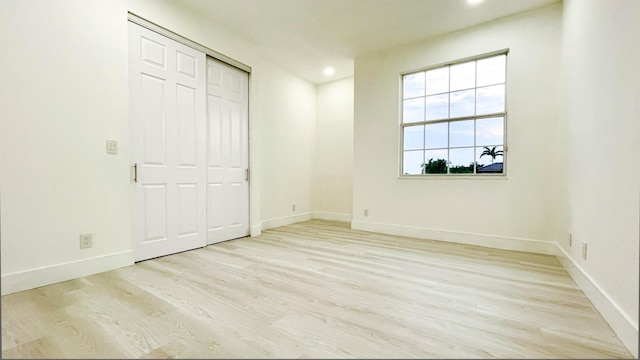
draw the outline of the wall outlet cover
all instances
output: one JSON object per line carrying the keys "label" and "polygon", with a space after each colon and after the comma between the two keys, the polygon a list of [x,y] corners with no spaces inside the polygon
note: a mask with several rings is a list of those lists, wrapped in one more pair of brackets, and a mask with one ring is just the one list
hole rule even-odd
{"label": "wall outlet cover", "polygon": [[92,248],[92,234],[80,234],[79,239],[80,245],[80,249]]}
{"label": "wall outlet cover", "polygon": [[117,154],[118,152],[118,142],[114,140],[107,140],[106,143],[106,149],[108,154]]}

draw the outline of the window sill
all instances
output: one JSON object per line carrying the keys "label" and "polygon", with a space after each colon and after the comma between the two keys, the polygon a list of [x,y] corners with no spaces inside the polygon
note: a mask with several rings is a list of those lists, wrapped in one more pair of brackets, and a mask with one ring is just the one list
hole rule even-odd
{"label": "window sill", "polygon": [[491,175],[459,175],[447,174],[439,175],[433,174],[431,175],[401,175],[397,176],[397,179],[402,180],[445,180],[449,181],[454,180],[508,180],[507,174]]}

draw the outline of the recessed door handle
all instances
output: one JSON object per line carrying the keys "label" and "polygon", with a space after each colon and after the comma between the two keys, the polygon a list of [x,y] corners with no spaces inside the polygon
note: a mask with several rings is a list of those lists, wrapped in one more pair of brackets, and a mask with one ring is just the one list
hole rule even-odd
{"label": "recessed door handle", "polygon": [[133,182],[136,183],[138,182],[138,168],[137,163],[134,163],[133,168],[134,174],[133,178]]}

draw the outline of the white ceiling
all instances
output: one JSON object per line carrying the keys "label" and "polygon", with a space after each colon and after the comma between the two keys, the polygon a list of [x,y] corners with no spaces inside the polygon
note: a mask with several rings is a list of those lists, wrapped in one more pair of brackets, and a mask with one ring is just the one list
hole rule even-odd
{"label": "white ceiling", "polygon": [[[556,0],[487,0],[475,6],[469,5],[466,0],[176,0],[184,5],[208,16],[211,20],[222,24],[259,47],[263,55],[306,80],[318,84],[353,75],[354,58],[361,55],[443,34],[560,1]],[[335,68],[335,74],[329,77],[323,75],[323,69],[328,66]]]}

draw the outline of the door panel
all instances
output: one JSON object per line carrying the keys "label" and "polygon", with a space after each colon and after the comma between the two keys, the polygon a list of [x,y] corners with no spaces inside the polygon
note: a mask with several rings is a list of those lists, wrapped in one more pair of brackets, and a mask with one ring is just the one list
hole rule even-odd
{"label": "door panel", "polygon": [[180,74],[196,79],[197,73],[197,65],[198,61],[194,57],[179,51],[175,54],[177,55],[177,70]]}
{"label": "door panel", "polygon": [[142,145],[144,154],[142,158],[145,164],[166,165],[165,122],[165,109],[163,105],[164,97],[165,81],[143,73],[140,76],[140,95],[139,102],[140,108],[138,121],[141,121],[143,125],[141,136],[143,141]]}
{"label": "door panel", "polygon": [[183,184],[178,185],[179,220],[179,229],[178,236],[183,236],[193,235],[198,232],[198,226],[197,222],[198,216],[196,209],[192,204],[197,203],[197,184]]}
{"label": "door panel", "polygon": [[176,88],[177,92],[176,97],[178,128],[177,136],[178,140],[177,144],[178,166],[195,166],[198,158],[197,153],[197,144],[196,123],[197,119],[193,105],[196,98],[195,89],[186,86],[178,85]]}
{"label": "door panel", "polygon": [[134,253],[137,261],[200,247],[206,245],[206,64],[206,58],[204,54],[135,24],[129,22],[130,46],[130,103],[132,150],[133,161],[137,164],[137,182],[134,191]]}
{"label": "door panel", "polygon": [[166,185],[162,184],[157,185],[143,185],[144,198],[144,202],[145,230],[143,242],[164,241],[167,239],[167,203]]}
{"label": "door panel", "polygon": [[159,42],[157,42],[141,34],[140,37],[140,52],[141,56],[140,57],[141,61],[145,63],[150,65],[154,65],[162,69],[165,69],[166,49],[165,45]]}
{"label": "door panel", "polygon": [[208,57],[207,62],[207,124],[208,128],[207,203],[208,218],[207,229],[207,243],[209,244],[241,237],[249,235],[249,188],[246,173],[249,167],[248,154],[248,73]]}
{"label": "door panel", "polygon": [[223,163],[223,134],[222,123],[223,125],[222,116],[222,98],[209,94],[208,97],[208,126],[209,130],[208,147],[208,170],[218,169],[222,169]]}

